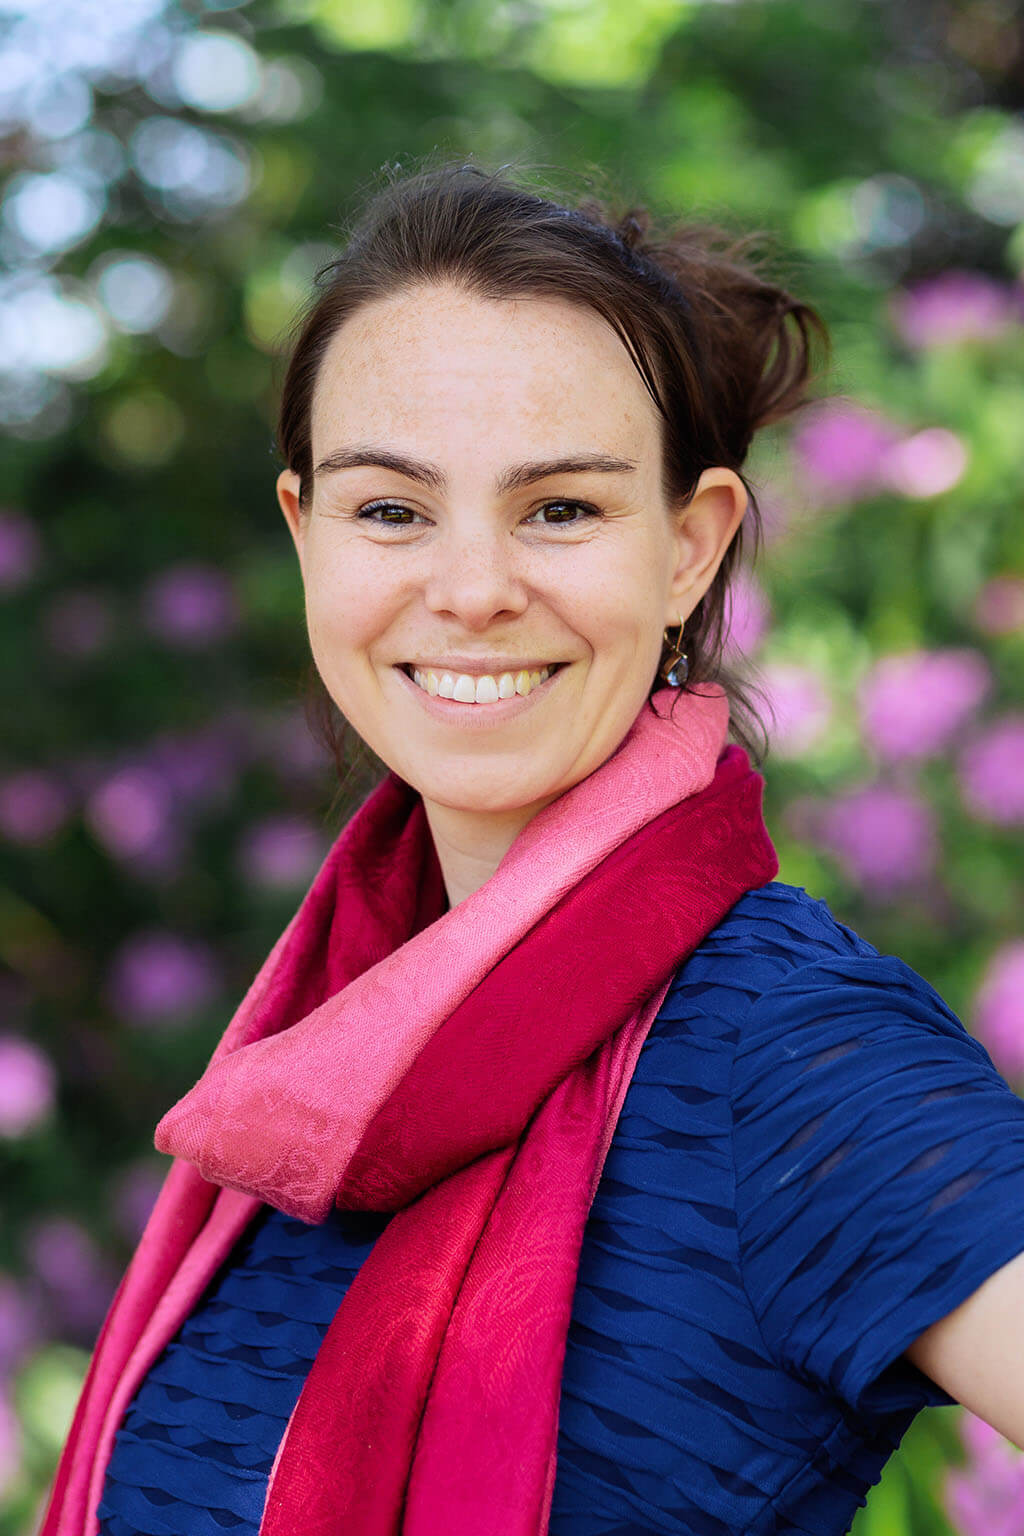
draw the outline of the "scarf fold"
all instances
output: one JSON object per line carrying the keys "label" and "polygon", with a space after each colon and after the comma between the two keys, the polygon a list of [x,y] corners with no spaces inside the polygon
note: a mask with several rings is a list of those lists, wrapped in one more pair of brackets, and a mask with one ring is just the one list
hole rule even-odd
{"label": "scarf fold", "polygon": [[696,694],[659,689],[610,758],[530,820],[488,881],[450,911],[421,795],[390,772],[336,838],[302,903],[267,957],[198,1081],[159,1121],[154,1144],[175,1159],[98,1338],[39,1536],[96,1536],[98,1505],[118,1423],[150,1365],[180,1326],[246,1226],[267,1204],[309,1223],[322,1223],[334,1208],[394,1212],[334,1314],[289,1420],[271,1470],[259,1536],[477,1536],[545,1536],[554,1482],[561,1376],[584,1227],[637,1056],[679,966],[744,893],[772,880],[780,867],[761,812],[763,781],[740,746],[724,746],[730,708],[719,684]]}

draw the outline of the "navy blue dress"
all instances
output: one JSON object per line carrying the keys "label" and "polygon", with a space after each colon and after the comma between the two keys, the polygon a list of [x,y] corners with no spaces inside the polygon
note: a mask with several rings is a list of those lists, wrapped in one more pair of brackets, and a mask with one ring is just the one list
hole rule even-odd
{"label": "navy blue dress", "polygon": [[[845,1532],[918,1410],[955,1401],[901,1355],[906,1346],[1024,1248],[1024,1103],[933,988],[899,958],[882,955],[803,889],[776,881],[743,896],[680,968],[638,1058],[586,1227],[564,1369],[550,1536],[833,1536]],[[258,1529],[273,1457],[319,1342],[388,1215],[336,1212],[313,1228],[269,1207],[247,1229],[191,1316],[154,1363],[121,1422],[98,1513],[102,1536],[252,1536]]]}

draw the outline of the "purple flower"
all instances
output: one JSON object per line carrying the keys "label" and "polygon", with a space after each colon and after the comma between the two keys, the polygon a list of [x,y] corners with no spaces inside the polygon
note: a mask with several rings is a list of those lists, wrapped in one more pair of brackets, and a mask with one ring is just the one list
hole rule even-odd
{"label": "purple flower", "polygon": [[963,801],[969,812],[979,819],[1001,825],[1015,825],[1024,821],[1024,711],[1006,713],[987,727],[963,750],[958,762],[959,787]]}
{"label": "purple flower", "polygon": [[72,808],[72,798],[58,777],[47,769],[26,769],[14,773],[0,780],[0,831],[10,842],[31,846],[41,845],[50,842],[67,820]]}
{"label": "purple flower", "polygon": [[213,953],[206,944],[187,941],[170,932],[151,930],[136,934],[120,947],[112,965],[106,988],[109,1005],[116,1014],[131,1025],[174,1028],[185,1024],[218,994],[220,979]]}
{"label": "purple flower", "polygon": [[62,1037],[61,1074],[63,1080],[72,1084],[108,1082],[118,1066],[119,1047],[111,1037],[111,1033],[85,1020],[76,1018],[68,1021]]}
{"label": "purple flower", "polygon": [[832,716],[832,702],[826,685],[820,675],[811,668],[793,663],[774,662],[763,667],[765,683],[774,722],[770,730],[772,751],[783,757],[797,757],[820,739]]}
{"label": "purple flower", "polygon": [[240,612],[230,581],[220,570],[197,562],[180,562],[151,581],[143,592],[140,608],[140,620],[152,633],[170,644],[191,648],[201,648],[230,634],[239,624]]}
{"label": "purple flower", "polygon": [[20,1473],[23,1449],[21,1432],[16,1414],[5,1387],[0,1383],[0,1495],[4,1495],[13,1487]]}
{"label": "purple flower", "polygon": [[1024,938],[1004,942],[991,956],[973,1001],[972,1029],[986,1046],[999,1070],[1006,1076],[1016,1076],[1024,1071]]}
{"label": "purple flower", "polygon": [[62,593],[52,601],[44,617],[44,622],[49,644],[56,653],[72,657],[89,657],[103,650],[111,638],[114,625],[114,618],[109,601],[97,592],[86,588],[80,588]]}
{"label": "purple flower", "polygon": [[982,632],[993,635],[1010,634],[1024,629],[1024,577],[1008,575],[994,577],[985,584],[976,596],[973,613],[974,622]]}
{"label": "purple flower", "polygon": [[238,860],[244,879],[266,888],[285,889],[308,884],[326,856],[327,847],[319,829],[295,816],[282,816],[263,820],[247,830],[239,849]]}
{"label": "purple flower", "polygon": [[50,1058],[35,1045],[14,1035],[0,1035],[0,1137],[17,1138],[37,1128],[52,1113],[56,1092],[56,1076]]}
{"label": "purple flower", "polygon": [[83,813],[86,824],[98,842],[111,854],[119,859],[130,860],[145,856],[154,848],[159,848],[167,837],[171,816],[170,797],[166,783],[158,773],[149,767],[129,765],[116,770],[89,793]]}
{"label": "purple flower", "polygon": [[35,525],[20,512],[5,509],[0,512],[0,592],[14,591],[25,584],[35,573],[41,562],[42,545]]}
{"label": "purple flower", "polygon": [[118,1225],[131,1242],[137,1243],[147,1223],[160,1190],[166,1177],[167,1168],[144,1159],[122,1171],[115,1183],[112,1195],[112,1206]]}
{"label": "purple flower", "polygon": [[891,320],[897,332],[909,347],[919,349],[971,340],[986,340],[1002,335],[1021,318],[1020,298],[1012,289],[978,272],[950,270],[893,295],[890,311]]}
{"label": "purple flower", "polygon": [[903,435],[881,415],[849,402],[831,401],[817,406],[805,414],[793,435],[792,444],[797,460],[819,499],[833,501],[855,498],[879,489],[884,483],[883,459]]}
{"label": "purple flower", "polygon": [[933,816],[927,803],[915,792],[876,782],[853,790],[822,803],[803,796],[791,809],[786,821],[795,834],[820,844],[832,853],[851,880],[878,899],[885,900],[907,888],[919,885],[932,873],[938,848]]}
{"label": "purple flower", "polygon": [[880,658],[860,682],[858,694],[862,731],[867,742],[883,759],[891,762],[929,757],[941,751],[961,729],[991,691],[993,675],[982,653],[962,647],[936,650],[913,650]]}
{"label": "purple flower", "polygon": [[[724,635],[724,649],[749,655],[753,653],[770,621],[771,614],[770,605],[762,587],[746,567],[742,565],[735,570],[726,599],[723,631]],[[678,632],[678,628],[669,630],[670,638],[674,639]]]}
{"label": "purple flower", "polygon": [[323,748],[313,735],[306,719],[304,710],[300,704],[287,709],[251,716],[252,736],[252,754],[254,758],[268,761],[283,779],[290,782],[295,779],[305,780],[314,775],[323,775],[328,760]]}
{"label": "purple flower", "polygon": [[92,1337],[104,1317],[116,1288],[116,1276],[112,1267],[101,1255],[90,1235],[81,1224],[70,1218],[55,1216],[39,1220],[29,1230],[25,1245],[30,1265],[47,1291],[59,1321],[77,1335]]}
{"label": "purple flower", "polygon": [[152,742],[147,753],[148,764],[155,770],[183,808],[195,804],[202,806],[227,804],[236,785],[238,769],[244,758],[244,749],[236,734],[226,729],[214,726],[188,734],[165,733]]}
{"label": "purple flower", "polygon": [[43,1314],[38,1298],[22,1287],[12,1275],[0,1271],[0,1381],[16,1371],[44,1336]]}
{"label": "purple flower", "polygon": [[770,546],[784,539],[791,530],[793,509],[789,501],[780,490],[761,491],[759,501],[762,517],[763,540],[764,546]]}

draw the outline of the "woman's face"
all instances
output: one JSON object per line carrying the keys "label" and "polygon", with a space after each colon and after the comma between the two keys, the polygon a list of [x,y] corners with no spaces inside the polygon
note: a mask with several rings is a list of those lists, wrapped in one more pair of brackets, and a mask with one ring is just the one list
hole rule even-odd
{"label": "woman's face", "polygon": [[[314,491],[308,514],[298,513],[298,476],[283,471],[277,492],[300,558],[311,650],[318,670],[337,707],[380,759],[422,794],[435,827],[461,813],[487,844],[494,826],[514,833],[545,805],[599,767],[618,748],[645,701],[659,663],[664,629],[688,615],[710,583],[746,507],[746,489],[730,469],[707,470],[686,513],[671,515],[662,494],[659,415],[620,339],[595,312],[554,299],[486,300],[445,285],[424,285],[358,310],[332,338],[320,368],[312,409]],[[519,672],[515,663],[562,663],[557,675],[532,697],[495,705],[430,699],[399,667],[473,657],[472,672]],[[586,458],[602,461],[591,468],[542,467]]]}

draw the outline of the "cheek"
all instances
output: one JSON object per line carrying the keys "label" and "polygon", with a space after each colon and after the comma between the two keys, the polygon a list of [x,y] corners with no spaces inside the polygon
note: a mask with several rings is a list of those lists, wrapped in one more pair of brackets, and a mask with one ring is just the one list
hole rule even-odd
{"label": "cheek", "polygon": [[329,667],[342,656],[365,649],[371,652],[392,619],[391,585],[377,572],[366,570],[366,563],[337,551],[331,558],[308,565],[305,583],[305,606],[310,645],[318,665]]}
{"label": "cheek", "polygon": [[647,573],[620,566],[612,576],[581,593],[575,601],[575,610],[600,642],[600,637],[611,644],[634,643],[645,634],[651,623],[657,601],[656,585]]}

